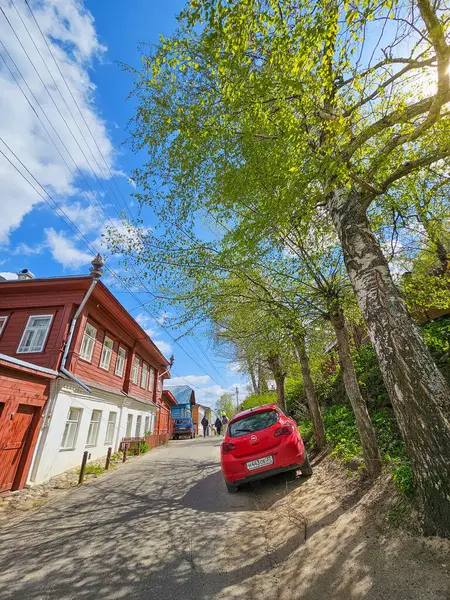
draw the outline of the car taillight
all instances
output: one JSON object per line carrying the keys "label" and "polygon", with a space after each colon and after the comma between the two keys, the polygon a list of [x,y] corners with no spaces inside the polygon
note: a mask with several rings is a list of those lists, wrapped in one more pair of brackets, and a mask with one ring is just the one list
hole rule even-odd
{"label": "car taillight", "polygon": [[277,436],[286,435],[290,435],[294,430],[293,426],[289,424],[288,424],[281,427],[280,427],[276,430],[274,435],[277,437]]}
{"label": "car taillight", "polygon": [[236,448],[236,447],[233,443],[225,442],[223,443],[222,444],[222,453],[225,454]]}

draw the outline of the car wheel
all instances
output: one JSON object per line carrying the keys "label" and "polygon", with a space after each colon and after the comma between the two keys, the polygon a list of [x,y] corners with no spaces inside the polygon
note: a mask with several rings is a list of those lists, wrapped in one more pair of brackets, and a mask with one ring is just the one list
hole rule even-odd
{"label": "car wheel", "polygon": [[227,482],[225,482],[228,493],[237,493],[239,488],[236,485],[230,484]]}
{"label": "car wheel", "polygon": [[195,436],[194,433],[191,433],[191,439],[194,439]]}
{"label": "car wheel", "polygon": [[304,462],[301,468],[301,472],[303,476],[310,476],[313,474],[313,470],[309,461],[308,457],[305,452],[305,457]]}

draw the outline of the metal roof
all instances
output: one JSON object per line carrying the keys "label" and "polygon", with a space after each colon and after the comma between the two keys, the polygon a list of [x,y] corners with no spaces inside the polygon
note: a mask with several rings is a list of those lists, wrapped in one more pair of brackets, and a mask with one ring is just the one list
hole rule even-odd
{"label": "metal roof", "polygon": [[181,386],[175,386],[171,387],[167,386],[167,390],[171,392],[175,398],[178,404],[195,404],[195,395],[194,391],[191,387],[187,385]]}

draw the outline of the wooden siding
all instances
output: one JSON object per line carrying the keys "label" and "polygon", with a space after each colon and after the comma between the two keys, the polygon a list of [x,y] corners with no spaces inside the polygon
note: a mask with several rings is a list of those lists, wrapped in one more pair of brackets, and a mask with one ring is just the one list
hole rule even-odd
{"label": "wooden siding", "polygon": [[[0,338],[0,353],[15,357],[37,365],[53,369],[58,368],[61,356],[61,352],[68,327],[68,322],[70,318],[71,306],[57,306],[48,304],[44,306],[29,308],[17,308],[8,312],[0,310],[0,315],[9,314],[7,321]],[[18,347],[30,316],[43,314],[53,316],[49,331],[45,343],[44,348],[42,352],[24,353],[17,353]]]}
{"label": "wooden siding", "polygon": [[[66,368],[79,378],[105,385],[118,391],[124,391],[135,398],[149,402],[156,402],[162,394],[157,391],[157,376],[153,392],[140,387],[140,382],[143,360],[159,374],[166,370],[167,362],[139,326],[100,281],[94,290],[77,322],[67,360]],[[65,344],[69,331],[71,321],[76,311],[92,281],[90,277],[62,278],[0,283],[0,315],[9,316],[0,338],[0,352],[42,366],[57,370],[60,367]],[[30,315],[51,314],[53,318],[43,351],[39,353],[16,353]],[[92,360],[88,362],[79,357],[85,327],[88,320],[96,327],[97,333]],[[100,359],[105,334],[114,341],[111,363],[108,370],[100,368]],[[124,374],[120,377],[115,374],[115,369],[119,345],[125,348],[127,355]],[[138,385],[130,381],[130,362],[135,352],[141,359]]]}
{"label": "wooden siding", "polygon": [[[90,299],[87,304],[79,321],[79,325],[75,332],[68,363],[70,371],[83,380],[95,381],[116,389],[120,391],[124,390],[131,396],[150,403],[154,402],[156,394],[148,390],[148,377],[146,389],[140,387],[143,361],[158,372],[158,367],[153,356],[142,348],[138,340],[129,334],[105,308],[98,304],[94,299]],[[89,321],[97,330],[92,359],[88,362],[80,357],[80,353],[85,327]],[[109,370],[101,369],[100,364],[103,343],[106,334],[114,343]],[[120,377],[115,374],[115,369],[119,345],[126,349],[127,355],[123,375]],[[140,364],[138,378],[138,384],[134,384],[131,380],[132,362],[135,355],[139,358]]]}
{"label": "wooden siding", "polygon": [[[26,373],[22,370],[0,366],[0,486],[1,490],[22,488],[25,484],[38,434],[39,426],[45,404],[48,399],[50,387],[50,379]],[[29,413],[29,419],[25,422],[26,427],[19,431],[20,427],[20,417],[24,417],[25,413]],[[19,425],[13,427],[15,420]]]}

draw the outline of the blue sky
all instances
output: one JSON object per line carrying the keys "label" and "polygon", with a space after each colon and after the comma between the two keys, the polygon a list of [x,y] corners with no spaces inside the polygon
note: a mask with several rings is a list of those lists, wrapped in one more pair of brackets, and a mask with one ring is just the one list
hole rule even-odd
{"label": "blue sky", "polygon": [[[87,273],[94,250],[105,251],[101,235],[107,224],[123,228],[119,215],[126,204],[135,215],[136,207],[132,197],[134,183],[128,179],[138,160],[123,143],[126,137],[125,128],[134,106],[126,97],[131,88],[131,77],[121,70],[117,61],[139,66],[138,42],[157,42],[160,33],[169,34],[176,26],[176,15],[185,3],[179,0],[128,2],[121,0],[30,0],[32,14],[23,0],[0,0],[0,195],[0,274],[12,278],[19,269],[28,268],[38,277]],[[241,400],[244,396],[246,383],[236,371],[236,366],[215,355],[207,339],[199,331],[196,339],[180,340],[181,348],[170,337],[178,337],[179,332],[166,333],[155,319],[137,305],[149,299],[142,293],[133,298],[107,272],[104,279],[122,303],[150,334],[166,355],[175,354],[173,384],[189,382],[195,387],[199,402],[213,406],[219,394],[239,387]],[[117,257],[109,257],[108,265],[120,274]],[[152,226],[152,214],[145,215],[145,226]]]}

